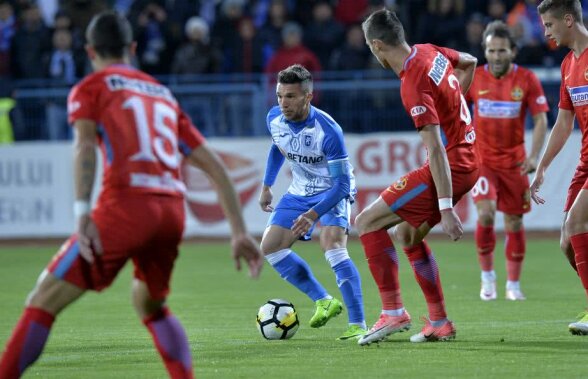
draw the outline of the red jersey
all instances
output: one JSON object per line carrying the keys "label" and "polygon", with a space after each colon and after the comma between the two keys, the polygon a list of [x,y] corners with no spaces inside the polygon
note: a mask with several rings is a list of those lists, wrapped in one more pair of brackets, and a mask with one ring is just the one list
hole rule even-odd
{"label": "red jersey", "polygon": [[561,74],[560,97],[559,108],[574,112],[580,129],[582,134],[582,143],[580,161],[578,168],[588,169],[588,48],[581,53],[580,58],[576,58],[572,50],[570,51],[561,64]]}
{"label": "red jersey", "polygon": [[476,133],[478,150],[483,164],[496,169],[508,169],[521,165],[526,158],[526,152],[524,143],[525,125],[525,118],[528,109],[533,116],[549,110],[542,86],[534,73],[515,64],[510,72],[500,78],[494,77],[486,64],[477,68],[473,82],[466,96],[468,102],[474,103],[474,124]]}
{"label": "red jersey", "polygon": [[99,143],[104,159],[104,171],[101,196],[121,191],[182,196],[186,188],[180,180],[180,151],[187,155],[204,141],[203,137],[192,124],[187,115],[182,112],[170,90],[148,75],[127,65],[111,65],[105,69],[90,75],[73,87],[68,98],[69,122],[73,124],[76,120],[87,119],[98,123]]}
{"label": "red jersey", "polygon": [[446,150],[451,170],[459,172],[469,172],[477,167],[477,158],[474,146],[475,136],[468,107],[462,94],[459,82],[453,71],[453,66],[459,62],[459,53],[454,50],[440,47],[430,44],[417,44],[412,47],[411,53],[404,62],[403,69],[400,73],[401,85],[400,89],[402,101],[406,110],[412,118],[417,129],[430,124],[440,125],[441,136]]}

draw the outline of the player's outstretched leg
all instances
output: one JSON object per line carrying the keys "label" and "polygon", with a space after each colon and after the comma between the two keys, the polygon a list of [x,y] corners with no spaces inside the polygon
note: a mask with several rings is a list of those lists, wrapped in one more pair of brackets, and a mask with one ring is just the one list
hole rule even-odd
{"label": "player's outstretched leg", "polygon": [[415,277],[426,299],[429,314],[429,318],[424,319],[425,325],[421,332],[411,337],[411,342],[425,342],[443,340],[448,340],[454,338],[456,333],[452,322],[448,320],[445,309],[444,300],[439,274],[438,267],[433,254],[425,241],[423,241],[413,246],[404,248],[413,269]]}
{"label": "player's outstretched leg", "polygon": [[342,312],[342,303],[338,300],[331,297],[325,289],[314,276],[308,264],[292,250],[287,248],[266,255],[265,258],[275,270],[279,273],[282,278],[286,280],[314,301],[316,305],[315,313],[309,321],[311,327],[320,327],[326,324],[328,320],[336,316]]}
{"label": "player's outstretched leg", "polygon": [[14,330],[12,335],[6,346],[0,362],[0,379],[13,379],[20,378],[24,371],[38,359],[45,345],[53,323],[55,319],[53,315],[41,309],[32,307],[27,307],[24,311]]}
{"label": "player's outstretched leg", "polygon": [[486,301],[494,300],[497,298],[496,285],[496,275],[493,266],[493,260],[496,238],[493,224],[485,227],[478,222],[475,232],[475,236],[478,258],[481,270],[481,283],[480,296],[481,300]]}
{"label": "player's outstretched leg", "polygon": [[348,317],[349,327],[337,340],[359,339],[366,331],[361,283],[360,275],[346,248],[330,249],[325,252],[325,257],[331,266],[335,274],[338,287],[343,297],[344,302],[348,311]]}
{"label": "player's outstretched leg", "polygon": [[[20,377],[26,369],[36,361],[42,352],[56,316],[68,305],[73,302],[83,294],[84,290],[60,279],[48,271],[44,271],[40,276],[36,286],[28,297],[26,307],[13,331],[0,360],[0,379],[15,379]],[[67,255],[71,251],[75,252],[77,245],[74,240],[69,249],[61,249],[62,253]],[[59,262],[54,260],[59,267]]]}
{"label": "player's outstretched leg", "polygon": [[410,316],[403,306],[400,290],[400,286],[398,278],[398,257],[392,241],[386,230],[377,230],[377,231],[366,233],[360,237],[368,263],[370,271],[378,287],[382,303],[382,312],[378,320],[367,333],[358,340],[358,345],[369,345],[370,343],[382,341],[388,336],[395,333],[408,330],[411,326],[411,320]]}
{"label": "player's outstretched leg", "polygon": [[147,285],[144,281],[135,278],[133,282],[133,304],[137,313],[153,338],[154,343],[162,359],[171,379],[193,379],[193,375],[192,360],[188,340],[184,329],[180,322],[165,305],[165,296],[162,292],[152,296]]}
{"label": "player's outstretched leg", "polygon": [[143,319],[143,322],[152,336],[156,347],[163,360],[171,379],[193,379],[192,361],[187,337],[183,327],[177,318],[165,307],[159,310],[154,314]]}

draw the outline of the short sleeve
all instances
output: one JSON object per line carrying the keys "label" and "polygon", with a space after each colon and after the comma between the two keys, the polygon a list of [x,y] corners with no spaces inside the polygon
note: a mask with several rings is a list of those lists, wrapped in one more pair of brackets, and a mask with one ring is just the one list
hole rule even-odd
{"label": "short sleeve", "polygon": [[269,110],[267,115],[266,116],[266,126],[271,136],[271,122],[275,119],[281,115],[281,111],[279,107],[280,106],[274,106]]}
{"label": "short sleeve", "polygon": [[528,93],[527,100],[530,113],[534,116],[539,113],[543,112],[547,112],[549,108],[543,89],[540,82],[536,76],[533,72],[529,71],[528,79]]}
{"label": "short sleeve", "polygon": [[187,156],[191,154],[192,150],[193,150],[201,145],[206,141],[204,137],[192,122],[189,116],[182,111],[180,111],[178,122],[178,131],[179,143],[178,141],[179,148],[183,155]]}
{"label": "short sleeve", "polygon": [[96,89],[92,92],[92,82],[84,81],[73,87],[69,94],[67,102],[68,122],[72,125],[76,120],[83,119],[89,119],[98,122],[96,100],[99,96]]}
{"label": "short sleeve", "polygon": [[450,62],[453,67],[457,66],[459,62],[459,57],[460,53],[457,51],[449,48],[436,46],[437,50],[441,52]]}
{"label": "short sleeve", "polygon": [[348,155],[345,147],[343,134],[341,128],[339,127],[337,128],[333,128],[330,132],[326,134],[323,143],[323,151],[328,161],[343,159],[348,157]]}
{"label": "short sleeve", "polygon": [[558,106],[558,108],[572,111],[574,110],[572,101],[566,88],[566,83],[565,77],[567,74],[567,64],[568,60],[566,58],[561,66],[561,78],[562,78],[560,86],[560,100]]}
{"label": "short sleeve", "polygon": [[416,72],[411,76],[407,76],[403,79],[401,87],[401,96],[404,107],[412,119],[416,128],[418,129],[424,126],[432,124],[439,124],[439,118],[435,106],[433,94],[428,75],[421,72]]}

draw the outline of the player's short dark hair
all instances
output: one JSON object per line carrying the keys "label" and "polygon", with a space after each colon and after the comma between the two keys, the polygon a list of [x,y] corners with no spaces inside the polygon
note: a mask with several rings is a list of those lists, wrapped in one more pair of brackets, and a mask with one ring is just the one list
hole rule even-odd
{"label": "player's short dark hair", "polygon": [[299,64],[294,64],[279,72],[278,75],[278,83],[285,84],[293,84],[300,83],[303,89],[307,92],[312,92],[313,88],[313,81],[311,73],[303,66]]}
{"label": "player's short dark hair", "polygon": [[96,50],[97,54],[104,58],[120,58],[124,56],[127,48],[131,45],[133,38],[131,25],[125,17],[113,11],[104,11],[93,17],[86,30],[86,38],[89,44]]}
{"label": "player's short dark hair", "polygon": [[580,0],[543,0],[537,7],[539,13],[542,14],[549,12],[556,18],[561,19],[567,14],[571,14],[576,22],[582,23],[582,8]]}
{"label": "player's short dark hair", "polygon": [[403,26],[396,14],[396,13],[386,9],[373,12],[362,24],[362,27],[367,40],[379,39],[388,45],[397,46],[405,43],[405,34]]}
{"label": "player's short dark hair", "polygon": [[499,20],[496,20],[489,23],[483,33],[482,47],[486,48],[486,41],[489,36],[501,38],[508,40],[511,48],[515,48],[516,44],[513,36],[512,35],[511,31],[507,25],[503,21]]}

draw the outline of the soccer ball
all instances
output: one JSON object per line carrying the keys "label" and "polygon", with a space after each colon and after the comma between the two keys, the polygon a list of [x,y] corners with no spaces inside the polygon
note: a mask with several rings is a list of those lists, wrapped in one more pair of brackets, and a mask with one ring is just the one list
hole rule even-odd
{"label": "soccer ball", "polygon": [[289,339],[295,334],[299,326],[299,321],[294,305],[284,299],[273,299],[267,301],[259,310],[257,315],[256,322],[257,327],[263,337],[268,340]]}

